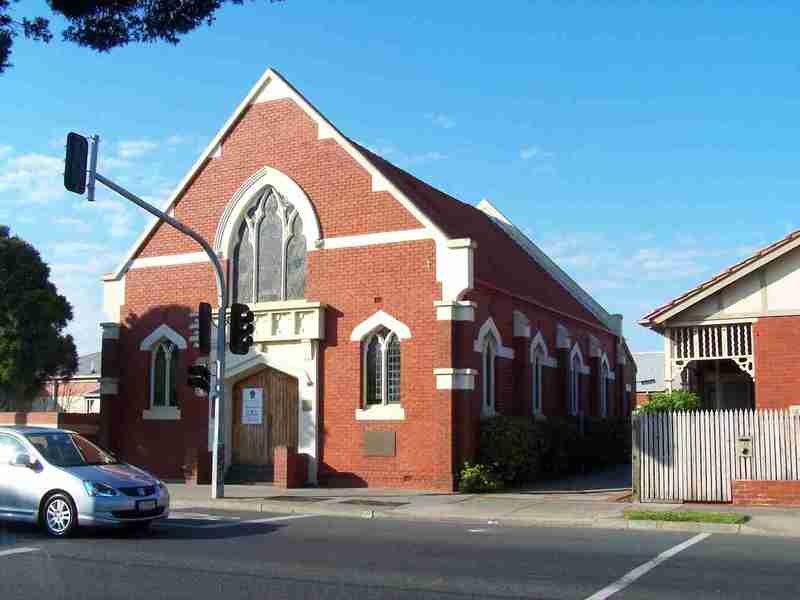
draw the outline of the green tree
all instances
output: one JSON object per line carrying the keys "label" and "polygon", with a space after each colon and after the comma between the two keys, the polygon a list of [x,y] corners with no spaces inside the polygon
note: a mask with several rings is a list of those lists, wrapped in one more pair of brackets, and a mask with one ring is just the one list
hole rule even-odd
{"label": "green tree", "polygon": [[[62,31],[62,38],[66,41],[103,52],[131,43],[165,41],[176,45],[182,36],[202,25],[213,23],[216,13],[226,4],[243,4],[244,0],[46,0],[53,14],[67,20],[68,26]],[[19,4],[20,0],[0,0],[0,74],[11,66],[9,62],[14,39],[22,34],[29,39],[48,42],[52,39],[49,19],[42,16],[12,16],[12,5]],[[273,3],[283,0],[269,0]]]}
{"label": "green tree", "polygon": [[645,403],[637,407],[634,411],[634,415],[666,412],[687,411],[698,410],[700,407],[700,400],[697,394],[687,390],[678,389],[668,392],[661,392],[653,394]]}
{"label": "green tree", "polygon": [[[11,236],[8,227],[0,225],[0,385],[6,397],[6,408],[21,408],[20,403],[31,399],[46,379],[53,377],[71,377],[77,368],[77,355],[72,336],[63,332],[72,317],[72,307],[63,295],[59,295],[54,284],[49,281],[50,270],[34,247],[16,236]],[[16,406],[9,406],[9,399],[15,401]]]}

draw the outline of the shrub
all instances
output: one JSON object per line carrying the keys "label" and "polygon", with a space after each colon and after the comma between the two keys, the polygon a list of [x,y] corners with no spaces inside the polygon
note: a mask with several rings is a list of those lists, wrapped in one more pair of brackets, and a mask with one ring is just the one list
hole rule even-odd
{"label": "shrub", "polygon": [[513,417],[497,416],[483,422],[481,426],[480,441],[480,462],[490,467],[495,474],[504,482],[509,484],[535,480],[542,469],[542,463],[549,444],[549,436],[542,426],[532,419],[525,417]]}
{"label": "shrub", "polygon": [[545,476],[558,477],[584,468],[624,463],[630,461],[631,435],[630,421],[626,419],[602,419],[587,417],[581,422],[574,417],[564,418],[550,417],[545,422],[526,417],[497,416],[482,422],[481,426],[479,462],[487,468],[503,483],[510,485],[532,482]]}
{"label": "shrub", "polygon": [[700,409],[700,399],[696,393],[686,390],[673,390],[670,392],[662,392],[653,394],[645,403],[637,407],[633,412],[635,416],[646,414],[681,411],[691,411]]}
{"label": "shrub", "polygon": [[502,485],[502,483],[495,473],[487,466],[480,464],[473,465],[467,462],[465,462],[460,474],[459,481],[459,491],[463,493],[471,493],[492,492],[498,490]]}

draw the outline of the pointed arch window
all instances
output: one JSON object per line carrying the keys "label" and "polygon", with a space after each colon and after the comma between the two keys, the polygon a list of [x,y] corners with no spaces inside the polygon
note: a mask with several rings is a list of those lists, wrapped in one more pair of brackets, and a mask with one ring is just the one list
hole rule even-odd
{"label": "pointed arch window", "polygon": [[164,408],[177,408],[177,368],[179,351],[178,346],[169,340],[162,340],[151,349],[151,377],[150,394],[151,398],[150,405],[151,409]]}
{"label": "pointed arch window", "polygon": [[304,298],[305,292],[306,246],[302,219],[294,206],[270,186],[266,186],[248,209],[238,231],[234,248],[232,271],[234,301],[246,303],[275,301]]}
{"label": "pointed arch window", "polygon": [[397,334],[382,326],[364,341],[364,403],[366,407],[390,404],[399,404],[401,400],[401,350],[400,341]]}
{"label": "pointed arch window", "polygon": [[489,333],[485,338],[482,356],[482,365],[483,377],[481,414],[484,416],[491,416],[496,414],[495,398],[496,378],[496,372],[497,342],[493,334]]}
{"label": "pointed arch window", "polygon": [[543,368],[546,357],[541,347],[536,347],[533,352],[532,370],[533,372],[533,414],[541,414],[542,410]]}
{"label": "pointed arch window", "polygon": [[608,388],[609,370],[608,366],[605,362],[601,362],[599,383],[600,387],[599,393],[600,403],[600,416],[604,418],[608,416]]}
{"label": "pointed arch window", "polygon": [[569,414],[573,416],[578,415],[579,410],[580,388],[580,377],[583,365],[580,354],[576,352],[573,355],[570,361],[570,376],[569,399]]}

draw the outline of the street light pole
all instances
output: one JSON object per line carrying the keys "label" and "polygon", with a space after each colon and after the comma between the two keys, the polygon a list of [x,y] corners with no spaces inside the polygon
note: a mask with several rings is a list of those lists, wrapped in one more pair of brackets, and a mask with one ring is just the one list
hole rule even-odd
{"label": "street light pole", "polygon": [[[196,232],[95,171],[98,136],[93,136],[93,158],[90,176],[92,183],[95,179],[117,193],[196,241],[207,254],[215,270],[219,304],[217,332],[217,352],[216,369],[212,371],[210,388],[214,395],[214,438],[212,462],[212,498],[224,498],[225,431],[222,423],[225,414],[224,409],[225,390],[224,385],[226,342],[226,314],[228,306],[228,296],[223,269],[218,257],[205,239]],[[93,197],[94,191],[93,184],[91,190]]]}

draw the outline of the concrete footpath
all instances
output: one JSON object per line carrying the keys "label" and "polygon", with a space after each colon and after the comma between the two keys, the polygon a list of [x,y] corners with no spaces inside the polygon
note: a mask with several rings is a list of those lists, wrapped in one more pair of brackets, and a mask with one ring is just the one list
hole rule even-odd
{"label": "concrete footpath", "polygon": [[[365,488],[347,489],[307,488],[286,490],[267,485],[225,485],[225,499],[211,500],[209,486],[177,484],[169,484],[173,510],[193,509],[324,514],[342,517],[475,522],[489,522],[509,525],[681,531],[760,535],[800,538],[800,509],[722,505],[640,504],[630,502],[628,491],[616,489],[594,489],[588,492],[568,489],[524,490],[491,494],[435,493]],[[751,520],[742,525],[640,521],[629,521],[624,516],[625,509],[728,512],[749,515]]]}

